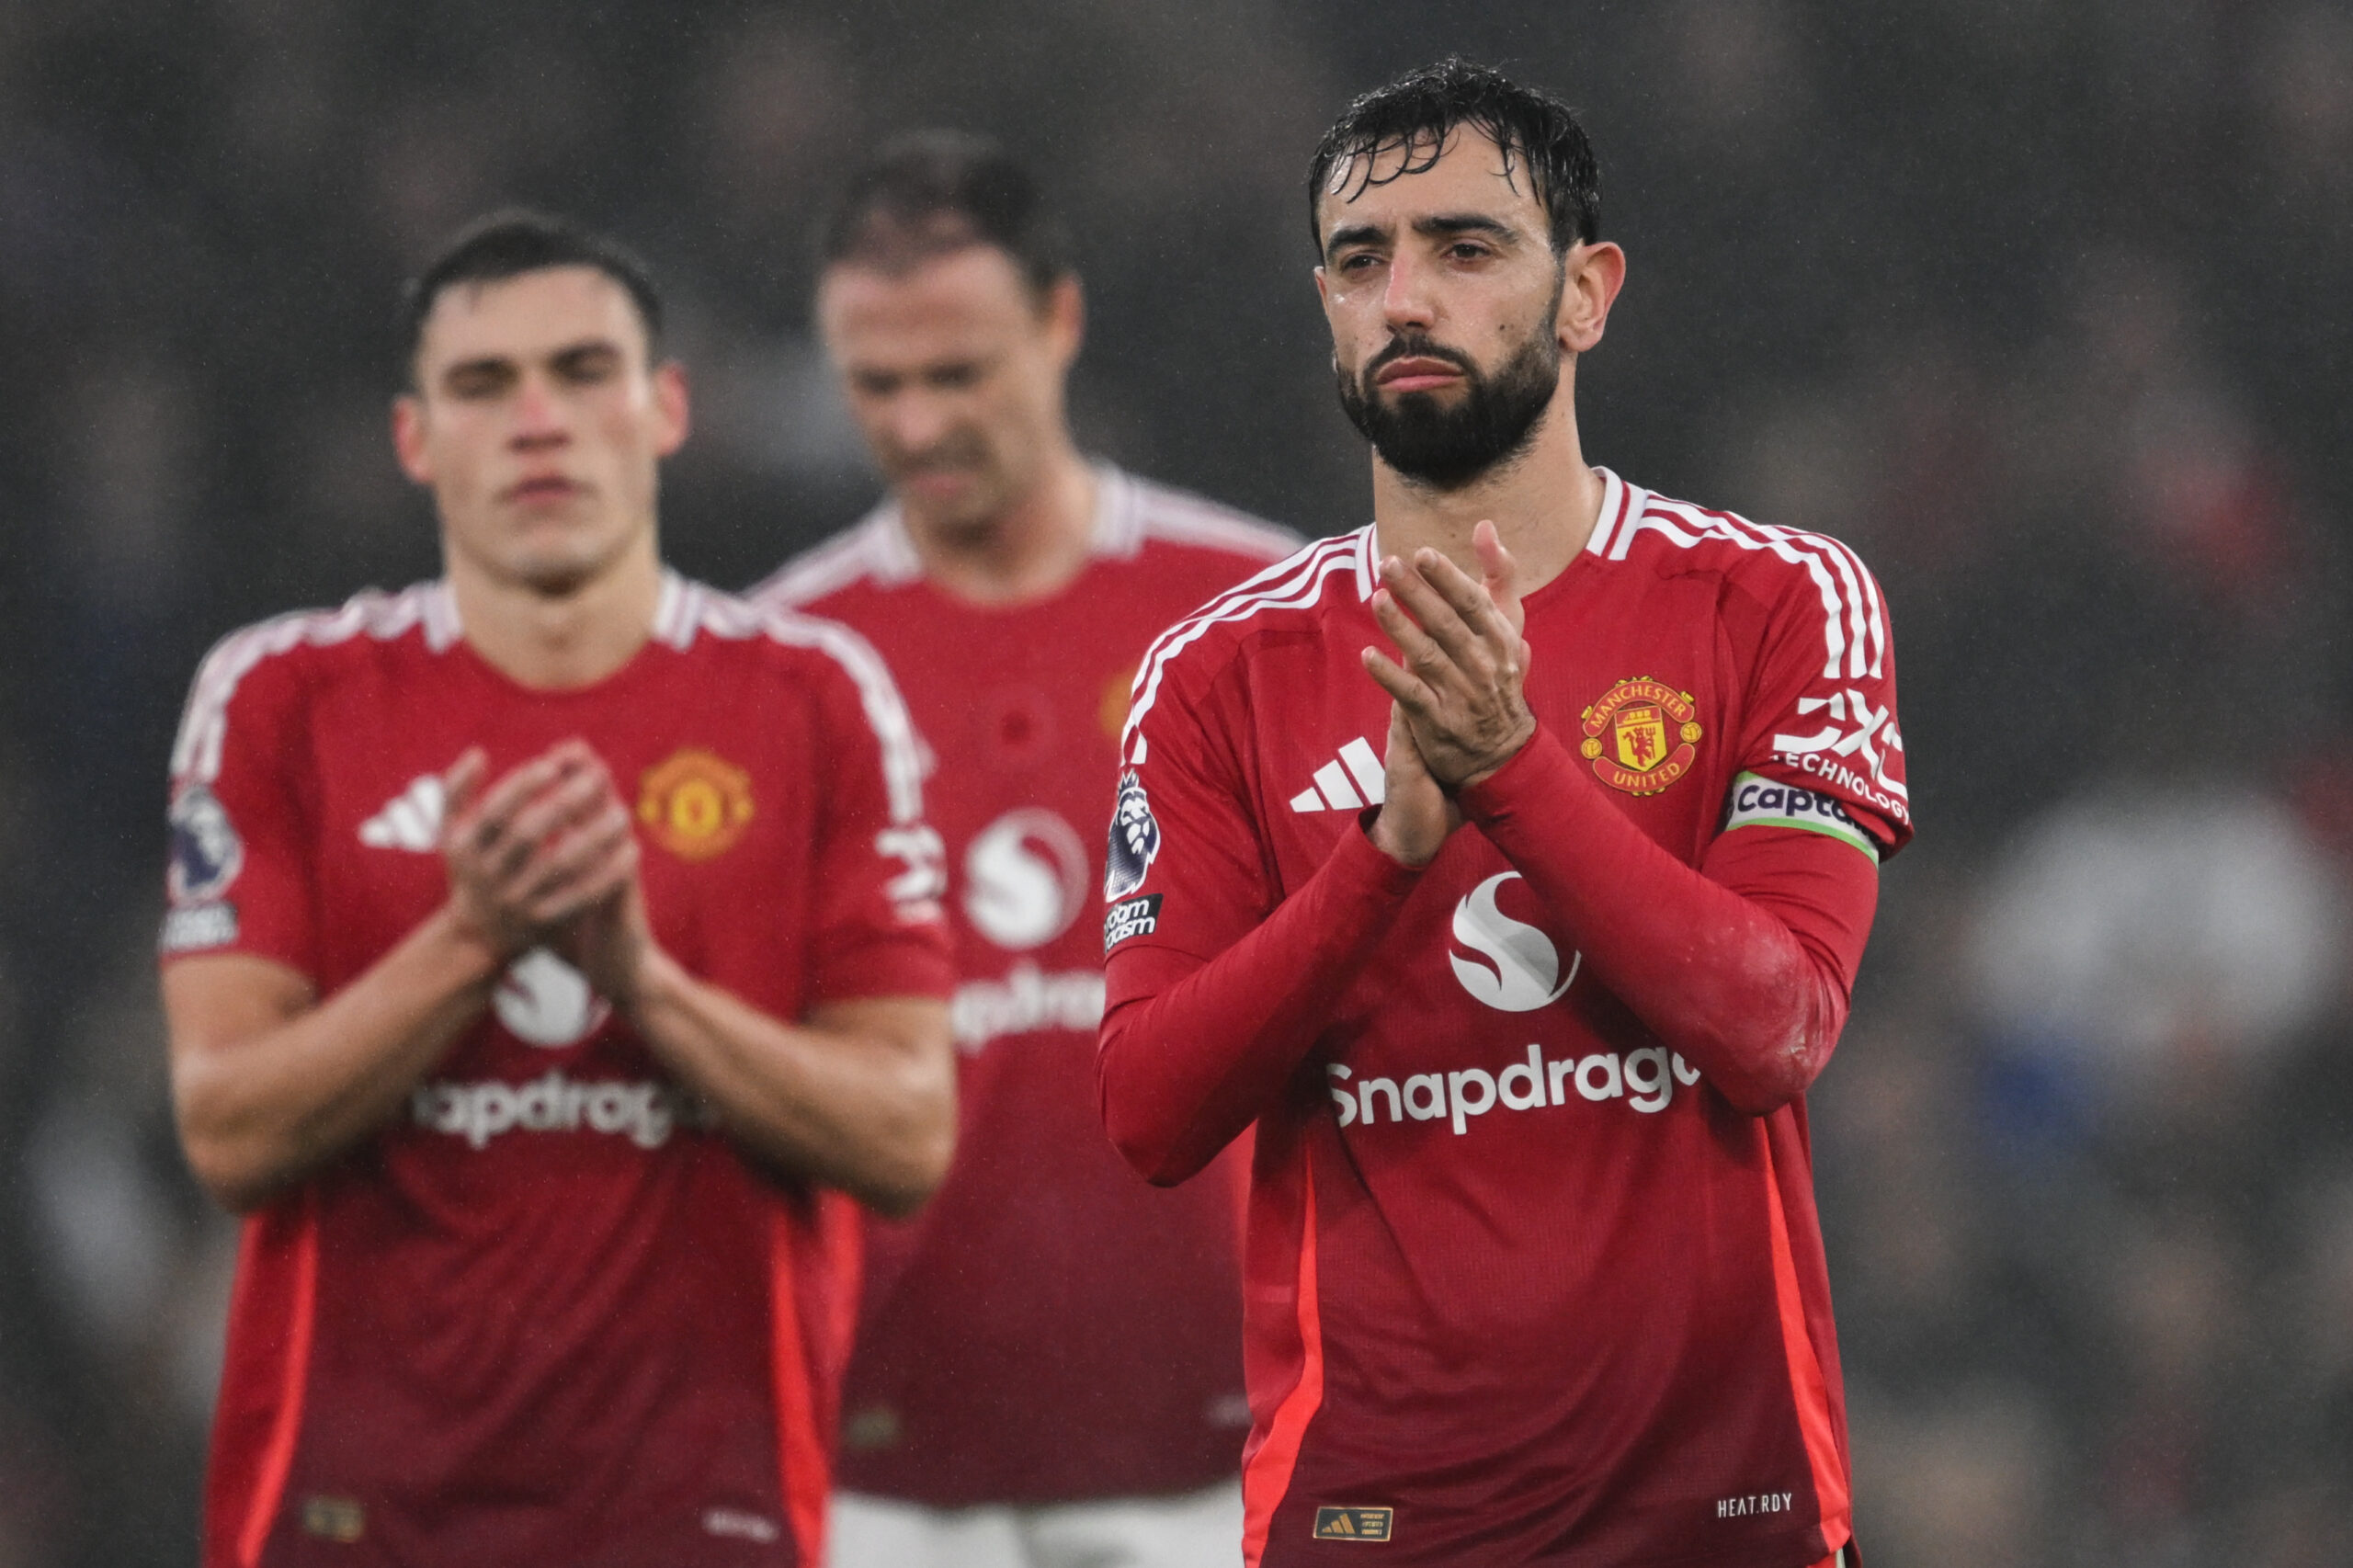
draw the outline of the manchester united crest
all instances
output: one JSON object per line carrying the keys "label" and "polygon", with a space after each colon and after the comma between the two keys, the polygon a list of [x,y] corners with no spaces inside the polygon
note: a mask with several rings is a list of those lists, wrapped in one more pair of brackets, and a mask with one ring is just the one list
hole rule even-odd
{"label": "manchester united crest", "polygon": [[1665,790],[1690,770],[1702,733],[1692,697],[1650,676],[1620,680],[1582,713],[1580,752],[1604,783],[1632,795],[1647,796]]}
{"label": "manchester united crest", "polygon": [[738,841],[755,814],[748,774],[707,750],[688,746],[642,774],[637,819],[660,846],[688,861],[708,860],[724,852]]}

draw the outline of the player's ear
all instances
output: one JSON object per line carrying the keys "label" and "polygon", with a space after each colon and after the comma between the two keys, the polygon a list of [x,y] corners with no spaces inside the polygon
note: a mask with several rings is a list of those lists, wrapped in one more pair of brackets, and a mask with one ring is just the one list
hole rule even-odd
{"label": "player's ear", "polygon": [[1046,289],[1041,303],[1042,316],[1059,362],[1065,367],[1074,362],[1083,345],[1086,326],[1086,309],[1083,290],[1079,278],[1074,274],[1059,278]]}
{"label": "player's ear", "polygon": [[403,471],[411,481],[421,485],[430,485],[433,475],[426,441],[426,415],[421,399],[415,394],[404,392],[394,399],[392,409],[392,430],[396,455]]}
{"label": "player's ear", "polygon": [[1609,310],[1624,282],[1627,265],[1622,248],[1611,242],[1594,242],[1576,244],[1563,260],[1564,275],[1557,328],[1563,350],[1572,353],[1585,353],[1601,341]]}
{"label": "player's ear", "polygon": [[655,411],[658,423],[655,437],[656,456],[665,458],[673,454],[684,443],[690,426],[690,403],[685,369],[677,360],[665,360],[650,372]]}

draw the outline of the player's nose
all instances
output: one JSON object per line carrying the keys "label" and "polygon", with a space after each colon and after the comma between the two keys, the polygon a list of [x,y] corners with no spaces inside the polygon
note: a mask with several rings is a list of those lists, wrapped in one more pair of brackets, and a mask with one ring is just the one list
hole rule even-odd
{"label": "player's nose", "polygon": [[1382,299],[1383,320],[1393,328],[1408,326],[1427,328],[1434,322],[1434,301],[1431,287],[1433,272],[1410,255],[1401,255],[1392,258],[1387,271]]}
{"label": "player's nose", "polygon": [[561,442],[568,438],[568,427],[562,403],[545,379],[528,375],[521,379],[512,407],[514,414],[509,440],[517,445],[535,448]]}
{"label": "player's nose", "polygon": [[913,393],[894,400],[887,416],[892,441],[902,453],[921,454],[936,447],[949,433],[953,423],[949,409],[938,399]]}

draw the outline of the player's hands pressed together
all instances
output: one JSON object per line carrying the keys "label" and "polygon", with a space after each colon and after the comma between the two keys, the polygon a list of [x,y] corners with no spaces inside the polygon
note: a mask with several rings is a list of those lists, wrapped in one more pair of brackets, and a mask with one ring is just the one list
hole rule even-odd
{"label": "player's hands pressed together", "polygon": [[[1532,737],[1536,725],[1522,691],[1529,657],[1513,562],[1491,522],[1482,521],[1472,533],[1484,580],[1474,581],[1440,552],[1424,547],[1409,563],[1392,556],[1381,562],[1381,587],[1372,597],[1373,612],[1397,644],[1403,664],[1370,647],[1362,652],[1366,670],[1393,699],[1383,811],[1375,826],[1375,842],[1406,865],[1425,864],[1462,818],[1448,796],[1495,772]],[[1438,793],[1445,812],[1435,812],[1428,796]]]}
{"label": "player's hands pressed together", "polygon": [[707,1099],[737,1139],[792,1169],[818,1176],[888,1212],[908,1212],[941,1178],[953,1148],[953,1064],[941,1006],[925,999],[873,998],[826,1005],[797,1023],[776,1018],[689,972],[655,941],[647,913],[631,818],[607,767],[583,741],[566,740],[484,787],[482,753],[470,750],[445,778],[449,807],[443,844],[450,878],[449,915],[507,960],[534,946],[548,946],[573,964],[665,1065]]}
{"label": "player's hands pressed together", "polygon": [[[520,953],[544,942],[563,947],[566,926],[635,892],[638,850],[607,771],[584,744],[571,740],[489,783],[483,752],[468,751],[444,777],[446,811],[441,843],[450,890],[438,910],[360,975],[322,1000],[310,976],[276,959],[244,952],[193,957],[169,966],[164,976],[176,1109],[191,1165],[209,1189],[233,1210],[253,1207],[381,1127],[488,1005],[501,971]],[[608,965],[590,983],[611,986],[619,971]]]}
{"label": "player's hands pressed together", "polygon": [[640,858],[627,812],[604,765],[583,741],[564,740],[486,786],[487,761],[479,747],[464,754],[445,778],[448,807],[441,845],[449,877],[451,914],[460,926],[506,958],[541,944],[570,946],[571,928],[590,914],[634,892]]}
{"label": "player's hands pressed together", "polygon": [[1385,756],[1384,798],[1370,832],[1375,846],[1402,865],[1417,868],[1427,865],[1463,820],[1460,808],[1431,775],[1412,735],[1403,708],[1392,701]]}

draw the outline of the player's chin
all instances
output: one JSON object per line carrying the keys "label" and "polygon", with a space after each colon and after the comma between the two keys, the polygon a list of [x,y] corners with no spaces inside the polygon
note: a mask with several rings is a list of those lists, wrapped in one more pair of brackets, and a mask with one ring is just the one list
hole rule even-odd
{"label": "player's chin", "polygon": [[523,589],[543,597],[566,597],[575,593],[600,575],[617,551],[594,547],[583,541],[517,551],[508,561],[506,575]]}
{"label": "player's chin", "polygon": [[914,484],[902,491],[903,503],[935,528],[951,533],[966,530],[983,530],[992,524],[1003,509],[1005,488],[976,470],[957,474],[951,482]]}

